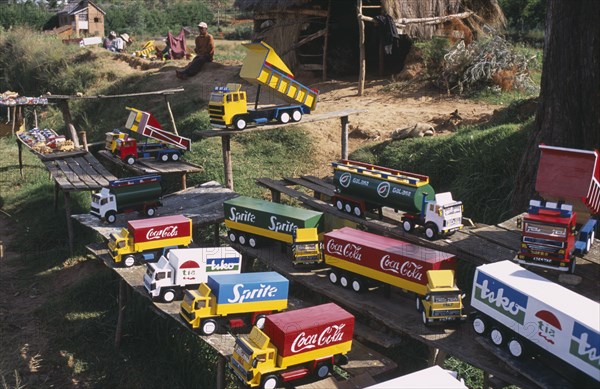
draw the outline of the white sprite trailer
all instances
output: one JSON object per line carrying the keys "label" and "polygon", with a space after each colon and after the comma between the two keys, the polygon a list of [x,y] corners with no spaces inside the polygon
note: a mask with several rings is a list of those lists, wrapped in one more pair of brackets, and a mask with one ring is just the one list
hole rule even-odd
{"label": "white sprite trailer", "polygon": [[[482,335],[487,334],[496,346],[506,346],[512,356],[521,357],[527,352],[532,355],[538,355],[556,371],[563,373],[570,379],[574,377],[577,384],[589,384],[600,385],[600,304],[548,280],[509,261],[503,261],[479,266],[476,270],[473,285],[471,304],[474,309],[473,327],[476,333]],[[571,367],[578,371],[570,374]]]}
{"label": "white sprite trailer", "polygon": [[195,289],[202,283],[206,282],[209,275],[222,274],[239,274],[241,270],[241,254],[231,247],[220,247],[174,249],[170,250],[166,256],[162,256],[157,263],[147,263],[147,270],[144,276],[144,286],[153,299],[159,297],[165,302],[183,298],[182,289]]}

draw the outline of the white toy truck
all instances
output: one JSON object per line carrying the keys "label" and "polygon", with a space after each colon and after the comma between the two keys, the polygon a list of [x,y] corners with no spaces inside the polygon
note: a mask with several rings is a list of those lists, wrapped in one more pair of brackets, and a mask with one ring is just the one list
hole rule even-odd
{"label": "white toy truck", "polygon": [[166,303],[183,297],[183,289],[197,289],[201,283],[206,282],[209,275],[224,274],[239,274],[241,270],[241,254],[231,247],[211,247],[205,248],[172,249],[156,263],[149,263],[144,278],[144,286],[153,299],[159,298]]}
{"label": "white toy truck", "polygon": [[549,365],[551,369],[563,374],[577,386],[591,386],[600,387],[600,304],[525,269],[508,260],[480,266],[476,269],[473,285],[471,304],[476,311],[473,318],[473,328],[477,334],[487,335],[496,346],[505,347],[513,357],[523,357],[527,354],[538,357]]}

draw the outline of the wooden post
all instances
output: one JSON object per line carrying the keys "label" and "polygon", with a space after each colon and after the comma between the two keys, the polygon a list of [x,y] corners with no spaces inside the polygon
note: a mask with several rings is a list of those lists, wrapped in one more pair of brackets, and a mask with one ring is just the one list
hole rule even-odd
{"label": "wooden post", "polygon": [[22,146],[23,148],[21,141],[17,140],[18,150],[19,168],[20,173],[20,177],[23,178],[23,170],[22,151]]}
{"label": "wooden post", "polygon": [[67,128],[67,137],[73,141],[76,148],[79,148],[80,146],[76,131],[74,125],[73,125],[68,103],[68,100],[64,99],[62,100],[58,100],[58,106],[62,113],[65,124]]}
{"label": "wooden post", "polygon": [[226,360],[224,356],[219,354],[218,358],[217,367],[216,388],[217,389],[225,389],[225,370]]}
{"label": "wooden post", "polygon": [[55,183],[54,190],[54,211],[56,211],[58,206],[58,201],[59,185],[56,181]]}
{"label": "wooden post", "polygon": [[185,172],[181,175],[181,186],[182,190],[186,189],[187,187],[187,176]]}
{"label": "wooden post", "polygon": [[438,348],[433,347],[429,347],[429,351],[428,366],[440,365],[441,366],[446,358],[447,354],[445,351],[441,350]]}
{"label": "wooden post", "polygon": [[12,135],[15,135],[15,130],[17,118],[17,114],[16,112],[17,108],[15,105],[13,108],[13,115],[12,120],[13,118],[12,125]]}
{"label": "wooden post", "polygon": [[219,224],[215,222],[214,227],[214,238],[213,236],[215,246],[219,246],[220,240],[220,236],[219,232],[220,232]]}
{"label": "wooden post", "polygon": [[37,111],[34,107],[33,113],[34,117],[34,127],[37,128],[38,126],[38,122]]}
{"label": "wooden post", "polygon": [[89,151],[87,141],[86,131],[80,131],[79,134],[81,138],[83,145],[84,150]]}
{"label": "wooden post", "polygon": [[343,159],[347,159],[348,157],[348,125],[349,121],[348,116],[342,116],[341,119],[341,157]]}
{"label": "wooden post", "polygon": [[222,138],[222,149],[224,168],[224,172],[225,184],[228,189],[234,190],[233,183],[233,178],[232,167],[230,137],[229,135],[223,135]]}
{"label": "wooden post", "polygon": [[174,133],[177,135],[178,135],[178,131],[176,125],[169,101],[168,100],[167,95],[164,95],[165,100],[168,112],[169,113],[173,128]]}
{"label": "wooden post", "polygon": [[358,91],[358,95],[362,96],[364,90],[365,76],[366,71],[365,50],[365,41],[364,22],[362,18],[362,0],[357,0],[357,13],[359,32],[359,70]]}
{"label": "wooden post", "polygon": [[323,68],[322,73],[322,79],[324,82],[327,78],[327,64],[328,42],[329,24],[332,5],[332,1],[330,0],[328,2],[328,7],[325,26],[324,42],[323,49],[323,59],[322,64]]}
{"label": "wooden post", "polygon": [[271,188],[271,192],[272,202],[276,203],[280,203],[281,201],[281,194],[278,190],[272,189]]}
{"label": "wooden post", "polygon": [[63,191],[64,197],[65,206],[65,210],[67,221],[67,225],[69,244],[70,255],[72,256],[74,252],[74,235],[73,226],[71,218],[71,210],[70,193],[67,191]]}
{"label": "wooden post", "polygon": [[383,76],[385,69],[385,51],[384,47],[383,42],[380,37],[379,42],[379,49],[378,47],[379,61],[378,72],[379,76]]}
{"label": "wooden post", "polygon": [[115,334],[114,346],[117,350],[120,347],[122,334],[122,329],[124,320],[125,312],[125,307],[127,298],[126,295],[126,289],[127,285],[125,280],[121,277],[119,283],[118,308],[118,316]]}

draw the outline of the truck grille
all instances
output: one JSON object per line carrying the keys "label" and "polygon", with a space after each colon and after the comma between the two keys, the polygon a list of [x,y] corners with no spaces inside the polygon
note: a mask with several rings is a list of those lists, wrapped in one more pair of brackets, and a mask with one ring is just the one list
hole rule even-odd
{"label": "truck grille", "polygon": [[181,308],[180,313],[181,316],[188,322],[192,322],[195,318],[195,313],[192,312],[192,313],[187,312],[185,309]]}
{"label": "truck grille", "polygon": [[210,116],[217,115],[223,116],[224,114],[224,106],[217,106],[209,105],[209,114]]}
{"label": "truck grille", "polygon": [[243,367],[237,360],[232,357],[230,357],[230,363],[233,367],[234,369],[233,370],[240,380],[244,382],[249,381],[253,378],[253,373],[251,372],[247,372]]}
{"label": "truck grille", "polygon": [[460,316],[461,312],[460,309],[456,309],[454,310],[435,310],[432,312],[432,316],[434,317],[443,316]]}

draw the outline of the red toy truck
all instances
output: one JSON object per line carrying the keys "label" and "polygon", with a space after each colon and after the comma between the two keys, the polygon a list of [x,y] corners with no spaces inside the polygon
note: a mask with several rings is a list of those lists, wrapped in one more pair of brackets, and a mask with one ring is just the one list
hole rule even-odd
{"label": "red toy truck", "polygon": [[348,361],[346,354],[351,350],[354,327],[354,316],[333,303],[321,305],[267,316],[262,330],[255,326],[249,335],[238,336],[230,362],[230,367],[242,383],[250,387],[273,388],[282,383],[298,379],[313,373],[319,379],[325,378],[335,365],[345,365]]}
{"label": "red toy truck", "polygon": [[158,260],[160,256],[165,254],[167,249],[180,247],[186,247],[192,242],[192,220],[182,215],[173,215],[148,219],[132,220],[128,222],[128,227],[121,230],[120,234],[111,234],[108,244],[109,252],[116,264],[123,263],[124,266],[129,267],[135,264],[136,260],[141,260],[141,262],[148,262]]}
{"label": "red toy truck", "polygon": [[463,312],[462,294],[455,284],[454,275],[456,261],[453,255],[390,238],[350,228],[346,227],[324,234],[324,245],[325,263],[330,266],[329,279],[332,283],[351,288],[357,292],[362,292],[372,285],[382,284],[395,286],[416,294],[416,307],[422,314],[422,318],[424,325],[436,321],[465,320],[467,316]]}

